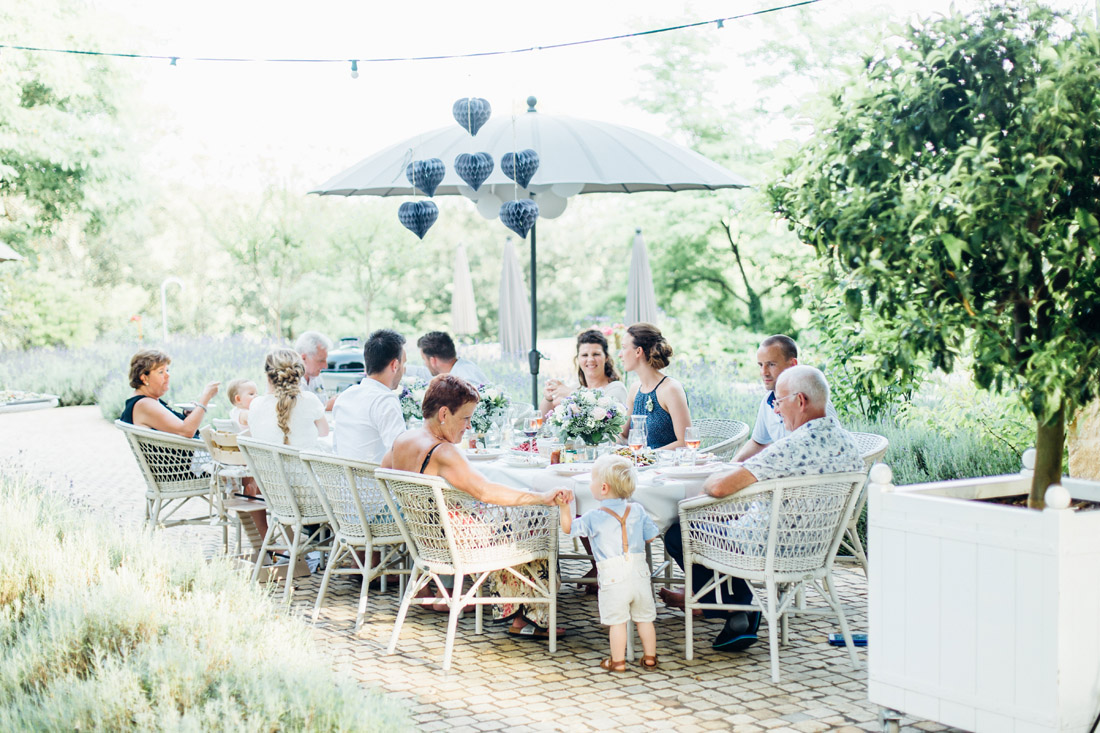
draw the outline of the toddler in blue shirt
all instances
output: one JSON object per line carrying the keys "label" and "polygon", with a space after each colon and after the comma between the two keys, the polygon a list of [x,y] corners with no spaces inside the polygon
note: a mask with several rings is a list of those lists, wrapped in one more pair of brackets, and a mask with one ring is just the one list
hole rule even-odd
{"label": "toddler in blue shirt", "polygon": [[649,569],[645,554],[645,544],[659,536],[659,530],[640,504],[627,501],[636,488],[636,472],[631,462],[623,456],[607,455],[597,460],[593,467],[590,489],[601,505],[578,518],[574,524],[571,511],[560,511],[562,529],[571,537],[589,537],[598,572],[600,622],[609,626],[611,656],[600,663],[601,668],[611,672],[626,672],[625,656],[627,621],[634,620],[643,646],[642,666],[650,669],[658,667],[654,622],[656,613]]}

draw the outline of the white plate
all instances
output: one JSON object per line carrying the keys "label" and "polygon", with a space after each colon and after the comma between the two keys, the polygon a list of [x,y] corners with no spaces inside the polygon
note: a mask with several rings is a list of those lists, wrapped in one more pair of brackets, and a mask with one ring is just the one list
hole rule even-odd
{"label": "white plate", "polygon": [[501,456],[504,452],[498,449],[475,449],[471,450],[467,450],[466,455],[467,459],[473,461],[482,461],[493,460]]}
{"label": "white plate", "polygon": [[556,464],[551,466],[551,470],[559,475],[574,476],[586,473],[590,473],[594,464],[589,462],[573,462],[575,463]]}
{"label": "white plate", "polygon": [[549,460],[537,454],[523,454],[510,453],[502,457],[500,461],[509,466],[519,468],[542,468],[549,465]]}
{"label": "white plate", "polygon": [[691,466],[670,466],[660,468],[656,473],[667,478],[678,479],[689,479],[706,477],[716,473],[730,470],[736,466],[728,463],[710,463],[710,464]]}

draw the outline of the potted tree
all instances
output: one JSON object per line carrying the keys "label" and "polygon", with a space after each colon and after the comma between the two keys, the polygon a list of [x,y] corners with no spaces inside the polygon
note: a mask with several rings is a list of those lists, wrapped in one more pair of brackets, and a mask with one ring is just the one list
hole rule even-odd
{"label": "potted tree", "polygon": [[[1077,23],[1030,2],[1002,2],[967,15],[957,13],[897,30],[889,48],[868,58],[854,80],[825,99],[814,137],[788,160],[783,177],[767,189],[775,210],[830,266],[852,318],[869,308],[901,334],[888,361],[903,372],[932,366],[951,371],[963,353],[971,356],[974,381],[983,388],[1017,391],[1037,423],[1033,464],[1021,475],[892,488],[888,470],[873,474],[869,502],[870,698],[882,705],[971,730],[1087,730],[1100,706],[1100,512],[1038,511],[975,500],[1025,493],[1030,509],[1043,509],[1048,487],[1061,482],[1078,499],[1100,501],[1100,484],[1062,480],[1066,419],[1100,393],[1100,37],[1092,24]],[[1049,495],[1058,508],[1067,502],[1060,486]]]}

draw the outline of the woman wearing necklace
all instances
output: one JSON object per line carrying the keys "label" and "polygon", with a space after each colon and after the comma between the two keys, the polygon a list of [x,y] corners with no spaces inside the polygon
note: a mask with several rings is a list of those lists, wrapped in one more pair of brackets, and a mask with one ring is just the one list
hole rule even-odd
{"label": "woman wearing necklace", "polygon": [[[577,336],[577,349],[575,360],[579,385],[586,388],[598,389],[614,401],[626,404],[627,390],[620,377],[611,358],[606,337],[596,329],[588,329]],[[556,407],[576,389],[558,379],[551,378],[547,382],[540,408],[540,414],[544,414]]]}
{"label": "woman wearing necklace", "polygon": [[[435,377],[428,386],[422,404],[423,426],[403,433],[396,438],[391,449],[382,459],[381,467],[443,477],[455,488],[484,503],[505,506],[538,505],[554,506],[560,496],[565,502],[573,500],[572,491],[564,488],[538,493],[518,490],[490,481],[471,467],[465,456],[455,445],[470,426],[470,419],[480,400],[478,390],[463,379],[447,374],[442,374]],[[492,606],[494,618],[513,620],[509,633],[516,636],[542,639],[548,637],[549,608],[543,604],[529,605],[508,603]],[[491,574],[484,587],[486,594],[513,598],[530,595],[533,589],[506,571],[499,571]],[[545,581],[549,579],[548,564],[544,559],[528,563],[528,573]]]}
{"label": "woman wearing necklace", "polygon": [[[669,363],[673,349],[654,325],[646,323],[638,323],[629,327],[624,337],[621,358],[625,370],[637,374],[640,383],[632,387],[628,403],[633,405],[633,414],[646,416],[647,446],[652,449],[671,449],[684,446],[684,434],[691,421],[686,394],[681,383],[661,372]],[[624,438],[629,437],[629,422],[622,432]]]}

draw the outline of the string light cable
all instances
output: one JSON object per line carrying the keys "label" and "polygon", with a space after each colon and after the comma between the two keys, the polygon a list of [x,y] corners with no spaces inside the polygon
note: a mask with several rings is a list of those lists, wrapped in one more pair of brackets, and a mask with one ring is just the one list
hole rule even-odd
{"label": "string light cable", "polygon": [[6,49],[40,53],[52,53],[161,61],[169,61],[173,67],[182,62],[259,63],[351,63],[352,77],[358,78],[358,64],[439,61],[491,57],[560,49],[636,38],[715,25],[717,29],[722,29],[725,23],[816,4],[825,0],[802,0],[793,3],[725,17],[687,23],[642,31],[553,44],[467,53],[420,56],[366,58],[362,59],[334,58],[262,58],[222,57],[146,54],[40,47],[0,43],[0,49]]}

